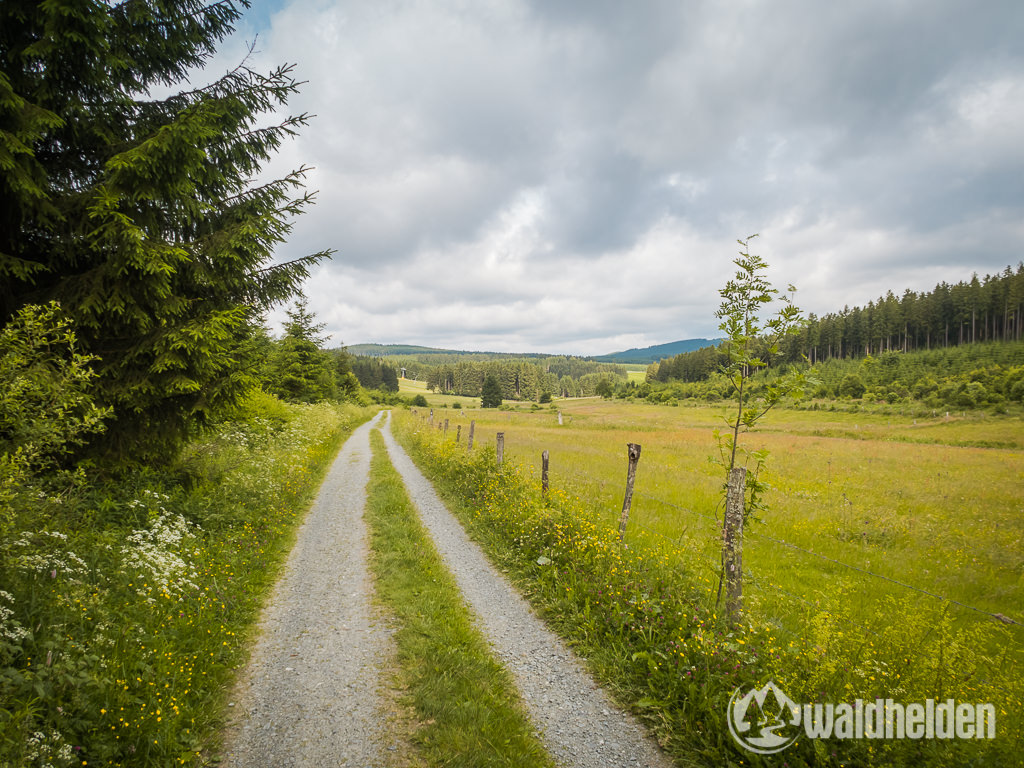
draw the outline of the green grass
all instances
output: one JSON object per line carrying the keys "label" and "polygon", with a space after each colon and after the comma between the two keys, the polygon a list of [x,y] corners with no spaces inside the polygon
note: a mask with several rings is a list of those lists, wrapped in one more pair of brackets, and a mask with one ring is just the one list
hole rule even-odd
{"label": "green grass", "polygon": [[206,764],[205,752],[214,750],[226,692],[236,669],[244,663],[259,610],[293,542],[294,533],[342,440],[374,411],[348,406],[288,406],[268,396],[255,396],[237,422],[228,423],[193,443],[175,466],[104,482],[79,479],[70,485],[32,487],[13,500],[15,530],[0,543],[0,577],[9,614],[0,617],[0,766],[84,765],[161,766]]}
{"label": "green grass", "polygon": [[[559,428],[554,414],[467,412],[477,423],[477,447],[471,455],[406,414],[395,420],[400,436],[491,556],[510,570],[551,622],[590,658],[601,677],[652,722],[681,765],[757,764],[756,758],[731,749],[723,718],[728,697],[737,684],[775,682],[802,701],[839,701],[880,696],[915,702],[928,697],[997,702],[1001,738],[994,744],[889,744],[872,752],[869,745],[847,743],[836,760],[807,747],[785,753],[789,765],[949,765],[973,759],[999,761],[1020,735],[1023,703],[1020,629],[767,541],[762,533],[996,612],[1020,618],[1020,451],[894,442],[891,435],[916,427],[883,414],[852,421],[855,415],[783,410],[772,416],[775,429],[749,436],[751,444],[772,449],[775,487],[770,515],[745,540],[746,622],[734,631],[722,624],[716,606],[720,471],[705,460],[714,447],[710,432],[722,409],[671,408],[600,401],[562,403],[566,426]],[[625,442],[644,444],[626,549],[616,546],[614,533],[625,483]],[[834,419],[844,428],[877,430],[874,440],[812,436],[815,418]],[[552,494],[547,503],[539,499],[537,466],[543,449],[550,449]],[[493,467],[494,431],[505,432],[506,467],[500,472]],[[536,566],[540,554],[554,562],[547,570]]]}
{"label": "green grass", "polygon": [[381,600],[398,619],[396,638],[402,678],[420,724],[412,737],[426,766],[511,766],[536,767],[554,766],[533,733],[508,673],[493,658],[485,640],[476,628],[453,577],[448,572],[408,498],[400,477],[389,462],[379,430],[372,433],[373,455],[366,513],[372,550],[370,564]]}
{"label": "green grass", "polygon": [[456,402],[463,408],[479,407],[481,398],[463,396],[438,394],[428,389],[425,381],[416,381],[409,379],[399,379],[399,393],[408,397],[413,397],[418,394],[423,395],[431,407],[438,408],[446,407],[450,409]]}
{"label": "green grass", "polygon": [[625,367],[629,381],[639,384],[645,383],[646,379],[647,366],[632,364],[626,364]]}
{"label": "green grass", "polygon": [[[769,450],[770,513],[750,530],[745,565],[764,583],[814,600],[817,582],[840,580],[866,597],[905,593],[894,586],[756,537],[764,533],[821,554],[998,613],[1024,620],[1024,557],[1020,554],[1024,531],[1020,502],[1020,479],[1024,464],[1022,448],[981,448],[956,444],[987,441],[1013,445],[1024,432],[1021,418],[979,415],[948,421],[943,417],[926,421],[907,416],[781,410],[770,415],[763,430],[743,438],[748,446]],[[720,425],[723,408],[681,408],[603,401],[561,401],[564,426],[558,427],[556,415],[467,411],[464,418],[476,420],[476,442],[493,446],[496,431],[505,432],[505,455],[523,462],[539,477],[540,453],[549,450],[551,483],[589,502],[610,524],[617,520],[624,490],[627,441],[643,444],[631,521],[631,536],[647,531],[679,541],[704,554],[710,568],[717,565],[717,522],[713,519],[720,500],[721,471],[706,460],[716,450],[711,430]],[[975,615],[959,612],[967,621]]]}

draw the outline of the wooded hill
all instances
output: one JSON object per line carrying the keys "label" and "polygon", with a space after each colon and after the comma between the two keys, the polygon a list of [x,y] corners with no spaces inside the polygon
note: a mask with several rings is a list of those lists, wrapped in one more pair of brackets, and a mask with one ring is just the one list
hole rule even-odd
{"label": "wooded hill", "polygon": [[[906,352],[884,352],[877,356],[823,360],[811,366],[810,374],[813,381],[798,400],[849,400],[869,402],[916,404],[927,409],[955,409],[989,408],[1002,413],[1007,406],[1024,404],[1024,341],[970,343],[944,348]],[[719,373],[713,373],[699,380],[674,379],[663,383],[656,378],[658,366],[650,366],[648,381],[640,386],[617,388],[616,396],[644,398],[651,402],[672,403],[688,400],[715,402],[734,396],[732,385]],[[769,386],[793,364],[784,365],[759,372],[751,379],[750,390],[755,396]]]}
{"label": "wooded hill", "polygon": [[1024,262],[1020,262],[1014,272],[1009,265],[1001,274],[987,275],[980,280],[975,273],[970,280],[950,285],[942,281],[933,291],[917,293],[908,289],[898,298],[892,291],[861,308],[856,307],[818,317],[811,315],[806,330],[794,342],[787,357],[792,360],[805,353],[812,362],[835,357],[860,357],[888,351],[908,351],[949,347],[966,343],[1009,340],[1020,340],[1024,334]]}
{"label": "wooded hill", "polygon": [[626,364],[647,364],[652,363],[681,354],[703,348],[717,346],[722,339],[709,339],[699,338],[682,340],[640,348],[635,348],[591,358],[595,361]]}
{"label": "wooded hill", "polygon": [[[908,289],[898,299],[892,291],[863,307],[848,308],[819,317],[811,314],[803,331],[785,341],[780,362],[796,362],[805,356],[813,363],[834,359],[860,358],[890,352],[943,349],[970,343],[997,341],[1018,341],[1024,338],[1024,263],[1019,263],[1015,272],[1008,266],[1002,273],[950,284],[942,282],[933,291],[917,293]],[[662,382],[677,380],[687,382],[703,381],[720,369],[722,353],[720,349],[708,347],[667,359],[649,369],[648,378]]]}

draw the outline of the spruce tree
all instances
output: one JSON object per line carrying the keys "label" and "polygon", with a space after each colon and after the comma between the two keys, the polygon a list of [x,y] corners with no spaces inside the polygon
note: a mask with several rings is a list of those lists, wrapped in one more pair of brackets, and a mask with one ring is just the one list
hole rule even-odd
{"label": "spruce tree", "polygon": [[497,407],[501,405],[502,401],[502,388],[497,378],[492,375],[487,375],[482,386],[481,401],[481,406],[484,408]]}
{"label": "spruce tree", "polygon": [[[114,408],[102,446],[116,457],[150,458],[172,452],[191,431],[219,414],[253,384],[248,340],[266,309],[293,296],[311,265],[330,254],[326,250],[284,265],[271,266],[272,252],[288,235],[291,219],[312,201],[302,188],[305,168],[258,186],[253,179],[284,140],[307,122],[304,114],[263,125],[260,117],[285,104],[298,86],[288,65],[263,74],[243,63],[201,88],[184,87],[188,75],[204,65],[238,19],[248,0],[207,3],[196,0],[46,0],[5,0],[0,5],[0,324],[7,324],[24,305],[57,301],[71,320],[83,352],[96,357],[99,404]],[[164,99],[150,96],[154,88],[178,90]]]}
{"label": "spruce tree", "polygon": [[274,355],[272,392],[291,402],[314,402],[335,397],[337,388],[335,366],[328,354],[321,348],[326,339],[320,335],[326,324],[315,322],[315,315],[309,310],[307,298],[300,293],[293,306],[287,312],[288,321],[284,324],[285,335],[278,343]]}

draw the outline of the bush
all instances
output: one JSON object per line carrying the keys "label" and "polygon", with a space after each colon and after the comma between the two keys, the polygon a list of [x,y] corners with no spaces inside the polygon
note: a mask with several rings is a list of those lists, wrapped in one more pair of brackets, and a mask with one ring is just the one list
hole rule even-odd
{"label": "bush", "polygon": [[1014,383],[1010,389],[1009,398],[1010,399],[1017,402],[1024,402],[1024,378]]}
{"label": "bush", "polygon": [[46,306],[26,305],[0,332],[0,453],[21,457],[27,466],[37,467],[66,454],[89,435],[103,430],[103,422],[111,413],[110,409],[103,409],[94,404],[94,382],[96,375],[89,367],[96,357],[79,354],[77,340],[70,322],[62,314],[58,304],[52,302]]}
{"label": "bush", "polygon": [[856,399],[863,397],[867,389],[866,386],[858,374],[850,373],[845,376],[841,382],[838,390],[840,395]]}
{"label": "bush", "polygon": [[912,389],[913,398],[922,400],[938,390],[938,383],[934,377],[926,376],[915,383]]}
{"label": "bush", "polygon": [[416,407],[428,407],[428,403],[424,395],[418,394],[412,398],[409,405]]}

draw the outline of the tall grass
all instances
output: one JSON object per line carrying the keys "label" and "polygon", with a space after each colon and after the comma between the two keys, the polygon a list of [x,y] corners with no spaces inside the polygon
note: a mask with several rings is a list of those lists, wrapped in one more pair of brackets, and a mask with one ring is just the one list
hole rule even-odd
{"label": "tall grass", "polygon": [[[499,470],[490,446],[469,453],[408,414],[396,418],[399,435],[427,473],[436,481],[472,532],[502,566],[510,570],[548,619],[589,657],[594,667],[652,726],[680,765],[783,764],[741,750],[727,733],[727,703],[734,689],[774,681],[794,700],[809,703],[891,698],[908,703],[933,698],[996,703],[999,737],[993,741],[799,741],[778,758],[790,765],[1019,765],[1024,682],[1012,647],[1018,642],[1011,629],[994,622],[956,622],[948,606],[910,594],[881,595],[870,601],[860,601],[860,587],[815,570],[794,566],[793,575],[804,580],[791,599],[775,587],[749,591],[745,624],[732,631],[721,619],[716,608],[717,578],[709,551],[692,543],[702,536],[714,536],[714,503],[687,502],[712,516],[701,531],[678,509],[672,536],[657,531],[647,510],[637,510],[644,526],[621,547],[606,507],[562,485],[542,500],[532,468],[511,459]],[[666,474],[658,493],[682,484],[699,486],[711,502],[721,481],[709,470],[692,469],[693,483]],[[581,429],[571,437],[589,472],[595,473],[601,434]],[[610,476],[594,489],[621,504],[621,475],[612,489]],[[778,611],[780,595],[790,601],[785,611]],[[501,425],[508,435],[507,415],[501,414]]]}
{"label": "tall grass", "polygon": [[[864,598],[907,595],[906,590],[773,542],[768,537],[997,613],[1024,620],[1024,584],[1020,579],[1020,545],[1024,532],[1019,493],[1024,454],[1020,449],[988,449],[950,445],[984,435],[1000,440],[1024,433],[1024,423],[1018,417],[922,420],[900,416],[779,411],[762,431],[747,436],[749,446],[768,449],[769,515],[748,528],[744,562],[756,580],[813,600],[820,584],[841,581]],[[722,475],[707,459],[715,449],[711,430],[719,424],[720,409],[695,409],[592,401],[588,403],[562,403],[564,426],[559,427],[554,413],[500,413],[467,410],[462,421],[475,420],[477,445],[493,445],[495,432],[505,432],[505,453],[525,464],[538,479],[541,451],[550,450],[552,484],[578,497],[611,525],[621,508],[626,465],[626,442],[643,444],[629,535],[665,536],[703,554],[710,568],[718,568],[718,521]],[[955,614],[964,621],[991,619],[969,611]]]}
{"label": "tall grass", "polygon": [[14,500],[15,530],[0,547],[0,766],[88,765],[155,766],[203,764],[220,716],[223,692],[236,666],[245,661],[246,643],[261,604],[327,466],[348,430],[371,415],[369,410],[328,405],[287,406],[269,397],[255,396],[239,420],[192,444],[176,466],[97,484],[80,476],[75,483],[27,488]]}

